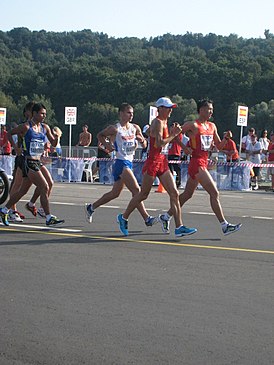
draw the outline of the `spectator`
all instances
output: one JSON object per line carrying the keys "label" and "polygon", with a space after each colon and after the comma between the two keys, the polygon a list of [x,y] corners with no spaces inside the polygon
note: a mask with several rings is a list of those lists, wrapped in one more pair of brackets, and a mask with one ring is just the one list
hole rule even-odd
{"label": "spectator", "polygon": [[[257,165],[261,163],[261,158],[262,148],[260,143],[257,139],[257,135],[253,134],[252,136],[251,134],[251,142],[247,144],[246,148],[247,160],[248,160]],[[258,185],[258,178],[260,174],[260,166],[253,166],[253,169],[254,175],[252,178],[255,185],[253,185],[252,189],[254,190],[258,190],[259,186]]]}
{"label": "spectator", "polygon": [[[177,188],[180,187],[181,183],[181,166],[179,162],[180,160],[181,162],[182,145],[183,137],[182,133],[181,133],[176,137],[169,143],[168,158],[169,161],[179,161],[176,163],[169,163],[168,165],[171,172],[174,176],[174,171],[176,174],[176,184]],[[172,125],[172,127],[175,126],[175,121]],[[176,124],[178,124],[177,121]]]}
{"label": "spectator", "polygon": [[263,130],[260,138],[259,141],[261,143],[262,149],[262,154],[261,156],[262,162],[266,162],[267,160],[267,156],[268,148],[270,141],[267,137],[268,132],[266,131],[268,130]]}
{"label": "spectator", "polygon": [[247,144],[251,142],[251,136],[255,134],[255,130],[254,128],[250,128],[248,131],[248,134],[242,138],[242,147],[241,149],[243,153],[244,151],[245,153],[246,149]]}
{"label": "spectator", "polygon": [[6,125],[1,125],[0,138],[0,151],[2,155],[10,155],[12,150],[11,144],[9,140],[7,135],[8,133],[6,129]]}
{"label": "spectator", "polygon": [[146,160],[147,159],[147,155],[149,150],[149,129],[150,125],[148,124],[146,124],[143,128],[142,132],[144,137],[145,138],[147,142],[146,146],[142,148],[141,157],[142,160]]}
{"label": "spectator", "polygon": [[226,141],[225,144],[221,150],[221,152],[225,153],[226,155],[227,162],[238,162],[239,160],[239,156],[236,144],[232,139],[232,133],[230,130],[224,133],[224,137]]}
{"label": "spectator", "polygon": [[82,126],[83,131],[79,136],[79,141],[76,146],[80,146],[87,147],[91,144],[92,140],[92,135],[89,131],[88,133],[88,125],[86,124]]}
{"label": "spectator", "polygon": [[274,193],[274,131],[272,131],[270,135],[271,140],[270,141],[268,148],[268,162],[271,164],[273,164],[273,166],[269,167],[269,175],[271,175],[272,186],[272,190]]}

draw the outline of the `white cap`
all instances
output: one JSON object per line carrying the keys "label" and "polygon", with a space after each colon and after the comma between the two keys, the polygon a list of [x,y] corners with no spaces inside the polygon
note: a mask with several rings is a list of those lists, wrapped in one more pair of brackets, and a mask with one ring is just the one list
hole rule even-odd
{"label": "white cap", "polygon": [[170,99],[166,97],[162,97],[160,98],[156,101],[155,105],[157,108],[163,106],[169,108],[176,108],[178,104],[172,103]]}

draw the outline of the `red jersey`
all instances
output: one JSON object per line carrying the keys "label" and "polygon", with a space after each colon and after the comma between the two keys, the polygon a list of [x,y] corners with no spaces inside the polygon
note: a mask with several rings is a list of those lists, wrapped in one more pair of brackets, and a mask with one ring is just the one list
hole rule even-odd
{"label": "red jersey", "polygon": [[[274,153],[270,153],[268,156],[268,161],[270,162],[274,161]],[[274,143],[270,142],[268,147],[268,151],[274,151]]]}
{"label": "red jersey", "polygon": [[[153,160],[158,160],[165,159],[167,154],[168,154],[168,143],[166,146],[162,147],[156,147],[156,144],[155,137],[150,136],[149,139],[149,146],[148,159]],[[163,139],[167,138],[169,135],[168,131],[168,127],[169,126],[165,125],[163,131]]]}
{"label": "red jersey", "polygon": [[236,145],[234,141],[230,139],[228,139],[225,144],[223,148],[224,150],[231,151],[235,151],[235,153],[230,156],[227,155],[227,160],[229,163],[230,157],[233,160],[235,160],[239,159],[239,155],[237,150]]}
{"label": "red jersey", "polygon": [[[0,148],[2,148],[2,153],[5,154],[11,154],[12,151],[11,144],[8,139],[8,132],[5,130],[1,130],[0,133]],[[2,146],[6,145],[5,146],[5,147]]]}
{"label": "red jersey", "polygon": [[[178,142],[176,138],[174,138],[174,139],[169,145],[168,155],[181,156],[182,147],[181,146]],[[182,143],[183,136],[181,133],[180,135],[176,137],[179,138]]]}
{"label": "red jersey", "polygon": [[198,130],[196,134],[190,137],[189,144],[192,150],[193,150],[192,154],[192,158],[197,158],[207,160],[208,158],[208,153],[212,144],[215,127],[214,123],[212,123],[208,121],[206,123],[206,127],[198,120],[196,120]]}

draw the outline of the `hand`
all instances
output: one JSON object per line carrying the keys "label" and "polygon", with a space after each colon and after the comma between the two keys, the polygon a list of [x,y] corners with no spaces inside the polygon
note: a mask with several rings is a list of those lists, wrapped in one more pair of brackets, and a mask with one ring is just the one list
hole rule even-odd
{"label": "hand", "polygon": [[182,131],[182,129],[180,125],[179,126],[179,122],[178,124],[177,122],[173,124],[170,129],[170,135],[175,137],[181,133]]}

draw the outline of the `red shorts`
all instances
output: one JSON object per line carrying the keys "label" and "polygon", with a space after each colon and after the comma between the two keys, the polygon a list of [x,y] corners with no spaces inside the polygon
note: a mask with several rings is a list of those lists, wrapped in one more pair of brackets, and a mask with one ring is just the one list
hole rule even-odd
{"label": "red shorts", "polygon": [[143,174],[146,173],[150,176],[152,176],[154,177],[163,175],[166,171],[169,171],[168,161],[166,157],[164,156],[165,157],[159,160],[153,160],[147,159],[144,164],[142,171]]}
{"label": "red shorts", "polygon": [[201,168],[203,170],[207,169],[208,163],[207,159],[200,159],[191,157],[190,162],[188,168],[188,172],[189,176],[193,179],[195,179],[198,172],[199,172],[199,168]]}

